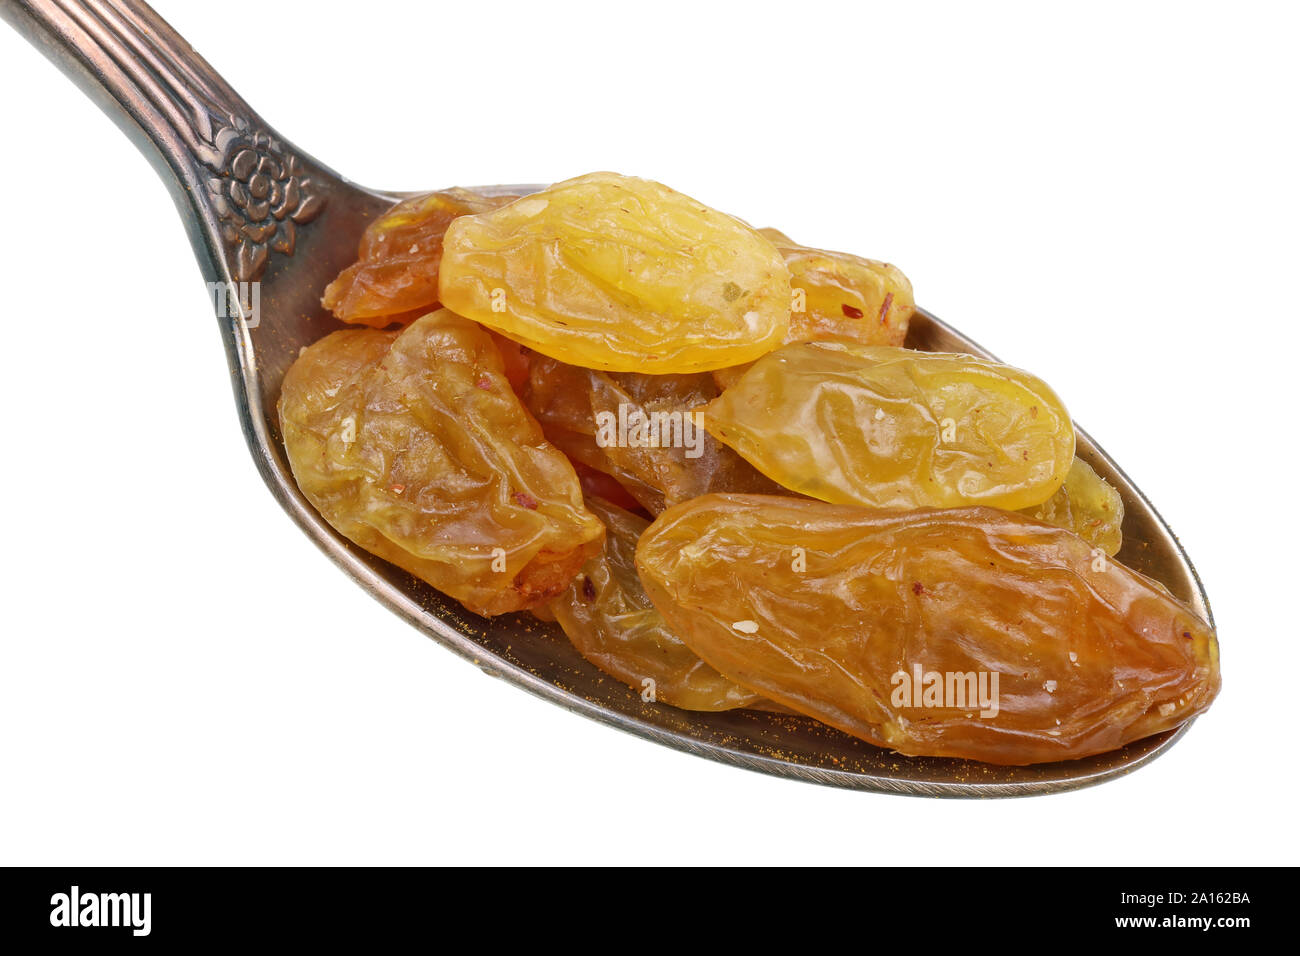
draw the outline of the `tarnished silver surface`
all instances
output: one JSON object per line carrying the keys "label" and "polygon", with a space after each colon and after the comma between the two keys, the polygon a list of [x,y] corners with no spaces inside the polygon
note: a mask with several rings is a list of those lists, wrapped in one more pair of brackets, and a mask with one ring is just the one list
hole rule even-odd
{"label": "tarnished silver surface", "polygon": [[[1123,775],[1160,755],[1179,738],[1187,726],[1093,758],[1019,769],[947,759],[908,758],[879,749],[805,718],[750,711],[691,713],[651,703],[583,661],[556,628],[520,614],[487,621],[336,535],[301,496],[287,468],[274,410],[284,372],[304,345],[341,326],[319,308],[324,285],[353,260],[363,226],[394,200],[395,195],[358,187],[302,153],[271,130],[160,17],[138,0],[0,0],[0,14],[78,83],[138,144],[173,192],[207,282],[261,281],[260,323],[254,327],[233,308],[229,319],[218,314],[241,423],[256,465],[276,499],[315,543],[361,586],[420,630],[494,675],[578,713],[686,752],[773,775],[862,790],[949,797],[1017,796],[1070,790]],[[1122,562],[1160,581],[1210,621],[1208,599],[1178,541],[1142,493],[1086,433],[1079,432],[1078,453],[1121,492],[1126,510]],[[923,349],[989,353],[927,312],[918,311],[907,344]],[[499,191],[524,192],[538,187],[508,186]]]}

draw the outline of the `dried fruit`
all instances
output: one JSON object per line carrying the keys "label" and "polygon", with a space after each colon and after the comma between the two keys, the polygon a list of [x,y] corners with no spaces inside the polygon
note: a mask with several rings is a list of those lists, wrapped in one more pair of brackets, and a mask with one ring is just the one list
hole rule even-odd
{"label": "dried fruit", "polygon": [[596,428],[596,440],[611,464],[612,474],[624,480],[630,491],[647,487],[652,493],[635,495],[653,515],[674,504],[708,492],[780,493],[781,489],[731,449],[707,433],[694,414],[695,409],[718,396],[718,390],[709,374],[673,375],[590,372],[590,402]]}
{"label": "dried fruit", "polygon": [[581,655],[608,675],[629,685],[646,699],[690,710],[716,711],[754,705],[758,696],[723,677],[706,664],[669,629],[645,593],[634,566],[635,544],[649,522],[597,498],[588,498],[588,507],[603,520],[607,530],[603,553],[589,559],[567,590],[550,604],[552,613]]}
{"label": "dried fruit", "polygon": [[782,486],[825,501],[897,509],[985,504],[1013,510],[1039,505],[1061,487],[1074,456],[1074,431],[1065,407],[1046,384],[1025,372],[971,356],[837,342],[788,345],[759,360],[702,412],[705,428]]}
{"label": "dried fruit", "polygon": [[596,447],[594,442],[595,428],[590,399],[591,370],[567,364],[546,356],[534,354],[529,365],[529,378],[522,395],[526,405],[550,436],[552,431],[568,431],[590,439],[592,447]]}
{"label": "dried fruit", "polygon": [[1075,432],[1060,399],[1033,375],[970,356],[901,349],[915,307],[909,280],[890,264],[803,246],[776,230],[757,230],[654,182],[596,172],[524,197],[489,198],[460,189],[406,199],[366,229],[357,262],[328,286],[323,302],[343,320],[375,327],[336,333],[307,349],[285,378],[279,413],[290,463],[304,495],[340,533],[486,616],[524,609],[559,623],[586,660],[649,699],[693,710],[751,707],[799,713],[903,753],[1021,764],[1089,756],[1174,727],[1209,706],[1220,686],[1214,630],[1155,582],[1110,560],[1122,543],[1123,499],[1074,452]]}
{"label": "dried fruit", "polygon": [[1078,536],[1010,512],[982,507],[895,513],[771,496],[709,495],[669,509],[642,534],[635,562],[647,592],[671,629],[698,655],[727,677],[773,700],[875,744],[908,754],[966,758],[1011,765],[1076,758],[1106,751],[1177,726],[1209,705],[1219,688],[1217,641],[1212,628],[1155,582],[1095,554]]}
{"label": "dried fruit", "polygon": [[[613,477],[614,468],[604,450],[596,444],[594,419],[590,409],[590,371],[532,352],[529,364],[529,379],[520,394],[526,406],[539,422],[547,439],[575,463]],[[619,483],[633,495],[637,501],[661,498],[661,494],[643,484],[634,482],[630,475],[622,475]]]}
{"label": "dried fruit", "polygon": [[1024,514],[1046,523],[1072,531],[1091,544],[1112,556],[1118,553],[1122,545],[1123,502],[1119,492],[1097,474],[1086,462],[1076,457],[1063,484],[1052,497],[1039,506],[1022,510]]}
{"label": "dried fruit", "polygon": [[518,197],[487,197],[466,189],[454,189],[404,199],[366,228],[359,245],[358,262],[344,270],[326,289],[321,303],[343,321],[381,328],[398,321],[408,322],[433,309],[438,301],[438,277],[445,231],[454,218],[497,208]]}
{"label": "dried fruit", "polygon": [[445,309],[422,317],[401,333],[357,329],[336,332],[307,348],[286,374],[278,410],[291,468],[304,495],[338,532],[367,550],[407,570],[478,614],[493,615],[532,607],[562,592],[587,558],[600,550],[603,524],[585,508],[576,475],[565,457],[550,445],[509,386],[498,351],[485,330]]}
{"label": "dried fruit", "polygon": [[[791,274],[792,298],[790,325],[782,344],[826,340],[854,341],[866,345],[902,345],[915,307],[911,283],[901,271],[893,265],[848,254],[811,248],[795,243],[777,230],[762,228],[761,233],[778,247]],[[716,370],[713,375],[719,386],[724,388],[734,384],[749,365]]]}
{"label": "dried fruit", "polygon": [[529,387],[524,391],[525,402],[542,425],[547,437],[575,460],[612,476],[652,515],[675,503],[709,491],[779,492],[779,487],[698,425],[691,412],[720,394],[708,373],[652,375],[601,372],[568,365],[546,357],[536,357],[531,361]]}
{"label": "dried fruit", "polygon": [[848,254],[779,243],[778,247],[790,271],[794,305],[785,343],[833,339],[854,341],[869,345],[902,345],[915,307],[911,284],[904,274],[893,265]]}
{"label": "dried fruit", "polygon": [[751,361],[778,344],[789,326],[790,275],[776,247],[747,225],[654,182],[602,172],[565,181],[491,212],[456,219],[446,231],[439,281],[439,299],[444,305],[542,353],[568,363],[603,370],[660,373],[704,371]]}

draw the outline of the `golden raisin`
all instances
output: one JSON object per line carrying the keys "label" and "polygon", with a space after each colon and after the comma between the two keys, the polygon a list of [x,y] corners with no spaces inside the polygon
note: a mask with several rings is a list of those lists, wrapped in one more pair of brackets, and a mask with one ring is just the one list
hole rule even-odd
{"label": "golden raisin", "polygon": [[552,186],[494,211],[455,220],[447,229],[439,279],[439,299],[444,305],[542,353],[568,363],[601,370],[664,373],[704,371],[748,362],[779,344],[789,325],[790,274],[775,246],[747,225],[655,182],[607,173],[593,173]]}
{"label": "golden raisin", "polygon": [[360,546],[406,570],[480,614],[493,615],[532,607],[562,592],[587,558],[599,550],[604,526],[584,506],[577,477],[565,457],[545,441],[541,431],[509,386],[500,356],[486,330],[443,309],[422,318],[400,333],[358,329],[336,332],[307,348],[286,375],[278,408],[286,449],[296,481],[308,500],[337,531]]}
{"label": "golden raisin", "polygon": [[635,562],[647,592],[673,632],[718,672],[753,691],[872,743],[907,754],[966,758],[1001,764],[1024,764],[1087,757],[1175,727],[1207,707],[1219,690],[1218,649],[1214,629],[1155,582],[1103,557],[1079,537],[1012,512],[983,508],[889,512],[772,496],[708,495],[667,510],[641,535]]}

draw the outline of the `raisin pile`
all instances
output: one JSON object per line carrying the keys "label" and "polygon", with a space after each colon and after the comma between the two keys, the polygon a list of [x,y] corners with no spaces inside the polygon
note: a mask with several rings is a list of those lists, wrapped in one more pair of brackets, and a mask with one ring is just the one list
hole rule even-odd
{"label": "raisin pile", "polygon": [[459,188],[404,200],[366,229],[355,262],[325,289],[322,304],[348,327],[308,347],[287,374],[278,406],[287,454],[303,495],[340,534],[485,616],[528,610],[558,626],[589,663],[639,692],[646,706],[708,711],[754,708],[794,712],[896,752],[1018,765],[1086,757],[1174,728],[1208,707],[1220,688],[1217,639],[1211,626],[1156,582],[1114,561],[1124,538],[1121,494],[1075,454],[1075,430],[1064,403],[1040,378],[990,360],[903,347],[915,306],[910,281],[892,264],[800,245],[774,229],[758,229],[653,181],[595,172],[523,197],[490,197]]}

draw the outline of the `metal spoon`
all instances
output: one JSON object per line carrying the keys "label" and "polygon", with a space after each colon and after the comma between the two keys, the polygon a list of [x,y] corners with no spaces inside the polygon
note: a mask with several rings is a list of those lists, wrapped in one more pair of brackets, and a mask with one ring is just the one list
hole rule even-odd
{"label": "metal spoon", "polygon": [[[494,675],[580,714],[686,752],[774,775],[854,789],[934,796],[1015,796],[1063,791],[1112,779],[1153,760],[1178,740],[1188,725],[1093,758],[1015,769],[947,759],[908,758],[868,745],[808,719],[754,711],[695,713],[643,702],[637,693],[605,677],[579,657],[557,629],[522,614],[484,621],[419,581],[340,538],[305,501],[292,478],[279,436],[275,406],[284,373],[303,347],[339,326],[318,304],[323,286],[354,259],[360,232],[398,196],[357,186],[303,153],[270,129],[186,42],[139,0],[0,0],[0,14],[89,94],[146,154],[172,191],[217,308],[240,420],[255,463],[276,499],[312,540],[361,586],[424,633]],[[1211,610],[1194,568],[1153,506],[1090,437],[1079,431],[1078,454],[1121,492],[1126,510],[1123,562],[1161,582],[1211,622]],[[908,344],[921,349],[990,353],[922,309],[912,322]],[[540,187],[502,186],[500,192],[523,193]]]}

